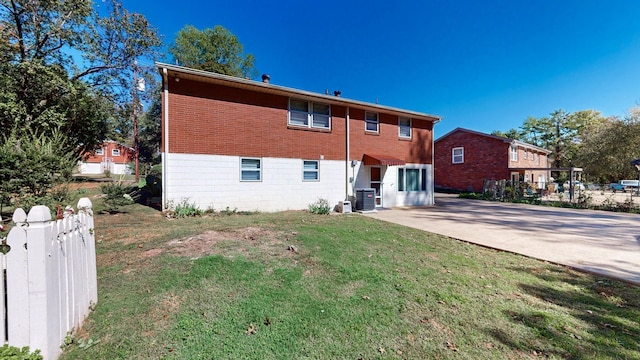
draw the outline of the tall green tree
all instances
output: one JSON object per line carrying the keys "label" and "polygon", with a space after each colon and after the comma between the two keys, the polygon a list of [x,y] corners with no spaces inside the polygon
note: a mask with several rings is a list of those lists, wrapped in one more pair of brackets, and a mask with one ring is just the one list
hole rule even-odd
{"label": "tall green tree", "polygon": [[582,141],[582,137],[584,133],[588,129],[601,123],[606,119],[599,112],[592,110],[587,110],[570,113],[560,109],[553,112],[547,117],[538,118],[530,117],[526,119],[521,127],[522,140],[529,143],[552,151],[551,156],[554,167],[562,167],[581,166],[576,161],[576,155]]}
{"label": "tall green tree", "polygon": [[217,25],[212,29],[199,30],[191,25],[187,25],[178,32],[174,43],[168,50],[178,64],[188,67],[232,76],[252,78],[256,76],[257,72],[254,66],[254,56],[250,54],[244,54],[243,46],[236,36],[224,27]]}
{"label": "tall green tree", "polygon": [[121,104],[131,101],[133,64],[135,59],[153,56],[161,43],[155,31],[142,15],[129,13],[117,0],[107,0],[97,3],[86,0],[47,1],[43,0],[0,0],[0,47],[7,50],[0,65],[0,126],[19,133],[47,134],[57,128],[69,136],[65,146],[79,153],[92,148],[103,140],[109,126],[106,119],[113,110],[113,104]]}
{"label": "tall green tree", "polygon": [[513,128],[511,129],[510,129],[506,132],[495,130],[490,134],[492,135],[502,137],[515,140],[522,140],[522,135],[518,129]]}
{"label": "tall green tree", "polygon": [[594,180],[601,183],[616,182],[622,179],[634,179],[638,177],[638,170],[630,165],[631,161],[640,158],[640,122],[640,108],[631,109],[629,114],[622,118],[614,117],[589,128],[584,134],[578,154],[577,159],[586,173],[590,175]]}

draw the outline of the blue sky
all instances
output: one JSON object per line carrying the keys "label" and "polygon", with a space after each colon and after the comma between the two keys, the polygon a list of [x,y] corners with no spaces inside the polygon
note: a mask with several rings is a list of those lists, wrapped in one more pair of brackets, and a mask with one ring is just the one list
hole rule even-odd
{"label": "blue sky", "polygon": [[[598,110],[606,116],[624,116],[628,109],[640,105],[640,0],[552,0],[520,1],[516,0],[398,1],[290,1],[218,1],[122,0],[127,9],[144,14],[163,36],[166,44],[171,43],[180,29],[188,23],[200,29],[221,25],[233,32],[243,44],[246,52],[254,55],[259,73],[269,73],[274,84],[321,93],[340,89],[343,97],[437,115],[444,119],[435,126],[436,138],[459,126],[483,132],[519,127],[528,116],[542,117],[560,108],[570,112],[589,109]],[[160,61],[171,61],[168,56]]]}

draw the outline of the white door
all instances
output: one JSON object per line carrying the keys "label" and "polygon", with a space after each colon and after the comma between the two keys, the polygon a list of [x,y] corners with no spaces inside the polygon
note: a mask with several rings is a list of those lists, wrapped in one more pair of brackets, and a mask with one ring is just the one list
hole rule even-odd
{"label": "white door", "polygon": [[382,207],[382,167],[370,167],[370,187],[375,190],[375,207]]}

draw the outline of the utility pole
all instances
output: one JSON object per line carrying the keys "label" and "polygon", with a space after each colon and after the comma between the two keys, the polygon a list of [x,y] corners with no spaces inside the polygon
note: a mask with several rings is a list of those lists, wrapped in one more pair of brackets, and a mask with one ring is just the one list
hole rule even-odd
{"label": "utility pole", "polygon": [[137,110],[138,105],[137,104],[138,78],[137,80],[137,61],[134,61],[133,76],[134,80],[133,95],[133,127],[134,139],[134,143],[135,175],[135,182],[139,184],[139,141],[138,137]]}

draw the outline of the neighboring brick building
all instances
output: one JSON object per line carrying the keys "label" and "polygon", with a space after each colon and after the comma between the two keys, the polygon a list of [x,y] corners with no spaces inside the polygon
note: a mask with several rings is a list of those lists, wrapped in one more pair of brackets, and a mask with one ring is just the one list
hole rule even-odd
{"label": "neighboring brick building", "polygon": [[166,64],[156,63],[163,78],[163,123],[162,127],[163,203],[166,207],[186,199],[202,208],[272,211],[291,209],[303,209],[320,198],[328,199],[332,206],[343,200],[351,200],[357,188],[376,188],[376,205],[387,207],[406,205],[433,205],[433,126],[440,118],[431,115],[352,100],[340,97],[309,92],[270,84],[267,79],[262,82],[233,77]]}
{"label": "neighboring brick building", "polygon": [[81,174],[102,174],[109,171],[112,174],[123,174],[130,173],[129,163],[134,162],[134,149],[118,143],[114,141],[104,141],[101,147],[90,154],[86,154],[86,157],[78,163],[78,169]]}
{"label": "neighboring brick building", "polygon": [[538,188],[544,188],[549,181],[549,170],[548,150],[516,140],[495,136],[461,128],[457,128],[437,139],[434,144],[435,150],[434,166],[435,178],[435,188],[452,190],[482,192],[484,180],[501,180],[522,181],[534,184]]}

